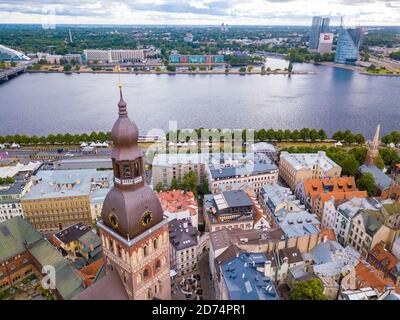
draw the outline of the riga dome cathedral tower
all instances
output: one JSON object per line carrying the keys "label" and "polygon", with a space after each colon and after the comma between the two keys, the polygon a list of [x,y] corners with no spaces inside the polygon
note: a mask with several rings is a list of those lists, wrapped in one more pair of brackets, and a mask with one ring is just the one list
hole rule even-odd
{"label": "riga dome cathedral tower", "polygon": [[112,160],[114,175],[114,186],[107,195],[102,210],[102,221],[98,224],[100,231],[103,247],[103,253],[107,274],[118,272],[119,276],[129,298],[135,300],[158,299],[169,300],[171,296],[168,222],[163,217],[163,210],[157,197],[151,188],[146,183],[144,178],[143,155],[138,145],[138,129],[135,123],[128,118],[127,105],[122,96],[122,88],[120,84],[120,100],[118,106],[118,118],[112,129],[112,138],[114,145],[112,153]]}

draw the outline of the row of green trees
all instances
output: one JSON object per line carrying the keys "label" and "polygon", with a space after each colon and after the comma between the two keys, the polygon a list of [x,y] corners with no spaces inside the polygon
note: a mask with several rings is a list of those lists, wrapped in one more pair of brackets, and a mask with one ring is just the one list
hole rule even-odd
{"label": "row of green trees", "polygon": [[17,66],[17,63],[15,61],[11,61],[10,63],[4,61],[0,61],[0,70],[2,70],[10,68],[10,67],[13,68]]}
{"label": "row of green trees", "polygon": [[306,50],[308,49],[302,48],[293,48],[288,51],[287,56],[286,58],[291,62],[297,62],[301,63],[306,62],[314,62],[333,61],[334,59],[334,54],[332,54],[326,53],[322,55],[319,53],[311,53]]}
{"label": "row of green trees", "polygon": [[[68,133],[64,134],[52,134],[45,136],[29,135],[12,135],[0,136],[0,144],[8,143],[29,144],[53,144],[57,143],[70,144],[77,144],[83,142],[91,142],[96,141],[103,142],[111,140],[111,132],[93,132],[89,134],[72,134]],[[257,141],[309,141],[314,142],[318,140],[323,141],[329,139],[326,131],[322,129],[319,130],[307,128],[291,130],[276,130],[272,129],[263,129],[257,130],[247,129],[242,130],[242,139],[246,140],[248,132],[250,130],[254,132],[254,139]],[[349,130],[344,131],[337,131],[332,136],[332,140],[341,141],[350,144],[356,144],[361,145],[365,143],[365,137],[361,134],[354,134]],[[382,142],[386,144],[394,142],[396,144],[400,143],[400,132],[395,131],[383,137]],[[223,133],[222,129],[208,129],[200,128],[194,130],[199,138],[201,138],[202,129],[211,134],[214,132]],[[178,138],[182,132],[187,136],[186,141],[191,140],[190,135],[191,130],[183,130],[177,129]],[[167,141],[169,138],[175,132],[171,132],[167,134]],[[233,139],[235,129],[232,134]]]}
{"label": "row of green trees", "polygon": [[0,177],[0,185],[6,185],[13,184],[15,181],[15,179],[11,177],[6,177],[4,178]]}
{"label": "row of green trees", "polygon": [[78,144],[82,142],[103,142],[111,140],[111,132],[93,132],[89,134],[72,134],[68,133],[64,134],[52,134],[45,136],[40,136],[34,135],[30,136],[26,135],[18,135],[20,134],[12,135],[0,136],[0,144],[9,143],[11,144],[14,143],[26,145],[33,144],[33,145],[38,144]]}
{"label": "row of green trees", "polygon": [[392,131],[391,133],[382,137],[381,141],[386,144],[394,143],[395,145],[400,144],[400,132],[398,131]]}

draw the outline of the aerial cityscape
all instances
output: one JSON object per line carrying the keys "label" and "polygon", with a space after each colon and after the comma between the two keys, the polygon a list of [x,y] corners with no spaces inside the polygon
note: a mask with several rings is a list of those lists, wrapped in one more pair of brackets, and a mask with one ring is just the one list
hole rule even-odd
{"label": "aerial cityscape", "polygon": [[[400,7],[398,1],[328,1],[232,1],[102,1],[49,1],[0,1],[0,301],[13,300],[153,300],[152,315],[245,315],[249,310],[243,300],[263,300],[272,305],[277,301],[310,300],[400,300]],[[196,301],[196,311],[184,306]],[[168,299],[180,306],[162,305]],[[207,301],[226,301],[218,305]]]}

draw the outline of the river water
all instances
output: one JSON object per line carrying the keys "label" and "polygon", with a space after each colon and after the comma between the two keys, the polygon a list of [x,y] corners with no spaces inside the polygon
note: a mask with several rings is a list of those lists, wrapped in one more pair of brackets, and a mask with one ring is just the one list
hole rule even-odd
{"label": "river water", "polygon": [[[383,134],[400,129],[400,78],[369,76],[346,70],[309,64],[295,64],[294,70],[311,72],[313,74],[288,76],[278,75],[263,76],[259,75],[121,75],[120,79],[124,86],[124,97],[127,102],[130,117],[136,121],[142,134],[155,133],[148,131],[155,128],[168,129],[170,121],[176,121],[179,128],[250,128],[299,129],[305,127],[324,129],[330,134],[337,130],[350,130],[365,134],[370,140],[378,123],[380,122]],[[117,116],[118,88],[118,75],[112,74],[25,74],[0,85],[0,135],[20,133],[19,134],[79,133],[95,131],[109,131]],[[273,68],[288,66],[286,61],[269,58],[267,65]]]}

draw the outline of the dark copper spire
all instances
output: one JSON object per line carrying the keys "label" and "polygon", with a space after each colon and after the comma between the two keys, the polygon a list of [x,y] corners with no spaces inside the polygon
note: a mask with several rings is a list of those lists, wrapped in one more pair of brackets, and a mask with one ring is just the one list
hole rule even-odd
{"label": "dark copper spire", "polygon": [[127,239],[131,239],[163,220],[163,213],[160,202],[154,192],[146,183],[144,178],[143,155],[138,145],[138,137],[139,133],[138,128],[134,122],[129,119],[127,111],[127,104],[123,98],[121,85],[119,85],[120,91],[120,100],[118,104],[118,112],[119,116],[114,125],[112,131],[112,138],[114,145],[112,153],[112,158],[114,174],[114,186],[108,194],[104,202],[102,213],[102,219],[105,224]]}
{"label": "dark copper spire", "polygon": [[120,91],[120,100],[118,105],[119,109],[119,115],[122,116],[127,116],[127,103],[124,101],[122,91],[122,86],[121,84],[119,85]]}

